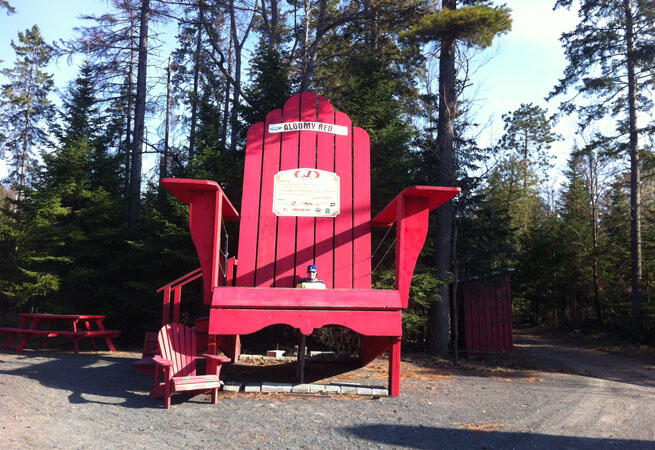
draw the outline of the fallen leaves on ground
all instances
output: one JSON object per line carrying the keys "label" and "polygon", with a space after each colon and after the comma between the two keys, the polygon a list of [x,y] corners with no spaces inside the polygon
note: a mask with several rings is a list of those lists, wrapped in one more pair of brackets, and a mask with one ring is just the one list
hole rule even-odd
{"label": "fallen leaves on ground", "polygon": [[465,429],[470,431],[483,432],[497,431],[505,429],[505,425],[500,424],[480,423],[482,424],[468,423],[454,422],[453,424],[457,426]]}

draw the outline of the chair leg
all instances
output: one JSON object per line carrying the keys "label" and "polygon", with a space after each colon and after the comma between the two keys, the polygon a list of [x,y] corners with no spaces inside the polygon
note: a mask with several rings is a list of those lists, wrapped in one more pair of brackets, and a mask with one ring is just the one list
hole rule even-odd
{"label": "chair leg", "polygon": [[164,403],[165,409],[170,409],[171,405],[171,396],[170,387],[169,383],[166,383],[164,390]]}
{"label": "chair leg", "polygon": [[401,344],[401,338],[394,338],[394,341],[389,351],[389,394],[393,397],[399,397],[400,366]]}
{"label": "chair leg", "polygon": [[212,390],[211,397],[212,404],[216,405],[218,402],[218,388],[216,388]]}

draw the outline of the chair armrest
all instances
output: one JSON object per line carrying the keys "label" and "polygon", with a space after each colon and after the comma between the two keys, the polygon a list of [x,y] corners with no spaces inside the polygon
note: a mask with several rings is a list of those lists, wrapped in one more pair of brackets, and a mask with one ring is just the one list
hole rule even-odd
{"label": "chair armrest", "polygon": [[206,305],[211,299],[211,290],[220,283],[219,276],[219,268],[220,260],[217,256],[221,247],[221,227],[223,221],[239,221],[239,215],[218,184],[214,181],[202,180],[163,178],[160,184],[183,202],[190,205],[189,219],[191,236],[199,259],[203,275],[204,299]]}
{"label": "chair armrest", "polygon": [[427,235],[429,216],[429,212],[437,208],[450,200],[462,190],[459,188],[453,187],[413,186],[405,189],[386,207],[372,220],[372,227],[390,227],[396,222],[396,279],[395,286],[400,292],[402,307],[407,307],[411,281],[416,262],[425,242]]}
{"label": "chair armrest", "polygon": [[184,203],[189,204],[193,202],[198,194],[215,192],[217,197],[221,200],[222,218],[227,221],[239,221],[239,214],[220,187],[216,182],[208,180],[180,179],[167,178],[161,179],[161,185],[165,187],[172,194]]}
{"label": "chair armrest", "polygon": [[451,199],[462,190],[456,187],[416,186],[411,186],[406,188],[399,194],[379,213],[372,219],[372,227],[390,227],[398,220],[399,216],[407,215],[405,210],[404,212],[403,204],[406,199],[410,197],[427,198],[427,211],[432,211]]}
{"label": "chair armrest", "polygon": [[226,363],[231,362],[231,358],[221,355],[202,354],[198,356],[217,362],[218,363]]}
{"label": "chair armrest", "polygon": [[173,362],[160,356],[161,355],[156,355],[152,357],[154,364],[161,366],[165,368],[171,367],[173,366]]}

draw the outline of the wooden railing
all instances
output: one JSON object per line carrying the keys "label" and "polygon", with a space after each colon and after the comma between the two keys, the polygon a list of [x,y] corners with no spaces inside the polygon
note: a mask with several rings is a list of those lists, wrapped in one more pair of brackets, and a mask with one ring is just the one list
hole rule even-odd
{"label": "wooden railing", "polygon": [[[173,323],[179,323],[181,295],[183,286],[203,276],[200,267],[167,284],[157,290],[158,293],[163,291],[163,297],[162,326],[172,322]],[[173,293],[173,315],[172,320],[170,320],[171,293]]]}

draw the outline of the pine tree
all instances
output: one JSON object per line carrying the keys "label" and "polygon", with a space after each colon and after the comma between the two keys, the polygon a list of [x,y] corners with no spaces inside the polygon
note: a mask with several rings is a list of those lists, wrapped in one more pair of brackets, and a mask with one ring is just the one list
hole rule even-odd
{"label": "pine tree", "polygon": [[[438,168],[435,177],[437,184],[444,186],[451,186],[455,185],[454,148],[454,126],[457,115],[458,100],[457,95],[456,46],[458,41],[467,45],[479,48],[489,47],[494,37],[507,31],[512,27],[508,9],[504,7],[492,7],[486,2],[462,2],[467,6],[457,9],[457,0],[443,0],[441,9],[425,14],[420,21],[409,29],[405,35],[422,43],[438,43],[440,51],[439,78],[439,109],[437,138],[432,151]],[[435,253],[435,266],[439,277],[444,281],[450,278],[453,215],[452,205],[448,202],[437,211],[437,223],[434,234],[438,249]],[[448,340],[450,300],[449,288],[446,286],[440,290],[440,300],[434,311],[432,322],[431,351],[445,356],[448,352]]]}
{"label": "pine tree", "polygon": [[522,168],[522,181],[523,189],[527,189],[528,173],[531,169],[533,173],[545,173],[552,166],[550,162],[552,155],[548,155],[552,143],[560,138],[552,131],[551,122],[546,116],[546,110],[533,104],[522,104],[517,110],[503,115],[505,133],[501,139],[499,146],[501,152],[514,154],[520,161]]}
{"label": "pine tree", "polygon": [[[639,147],[639,138],[650,131],[646,128],[642,129],[638,126],[639,111],[649,112],[652,108],[652,100],[642,93],[653,87],[652,67],[655,61],[655,7],[652,0],[639,1],[627,0],[581,0],[579,12],[580,21],[573,31],[563,34],[561,39],[569,63],[562,78],[552,92],[551,97],[575,88],[576,94],[572,99],[564,101],[561,106],[563,113],[577,112],[583,129],[598,120],[608,117],[617,120],[616,133],[607,133],[593,145],[612,145],[618,154],[625,151],[630,159],[630,202],[632,287],[631,292],[632,313],[631,318],[633,337],[637,339],[641,336],[643,325],[643,313],[641,293],[642,256],[640,192],[641,151]],[[574,4],[573,0],[557,0],[555,7],[570,7]],[[581,95],[590,101],[576,102]]]}
{"label": "pine tree", "polygon": [[9,181],[15,183],[22,189],[29,185],[28,172],[34,164],[34,157],[38,147],[43,147],[49,144],[48,123],[54,116],[55,110],[48,97],[53,85],[52,76],[44,71],[51,57],[51,46],[45,43],[38,26],[34,24],[33,28],[18,33],[18,44],[12,40],[11,45],[16,54],[16,61],[13,68],[2,70],[2,74],[10,81],[2,87],[2,97],[0,97],[0,126],[3,130],[0,142],[0,156],[4,157],[7,152],[11,155]]}
{"label": "pine tree", "polygon": [[285,101],[291,96],[291,89],[289,79],[290,70],[279,51],[269,45],[267,40],[261,39],[254,55],[250,62],[250,76],[249,85],[246,91],[249,98],[253,104],[242,107],[241,114],[247,127],[257,122],[264,120],[267,113],[272,110],[283,106]]}

